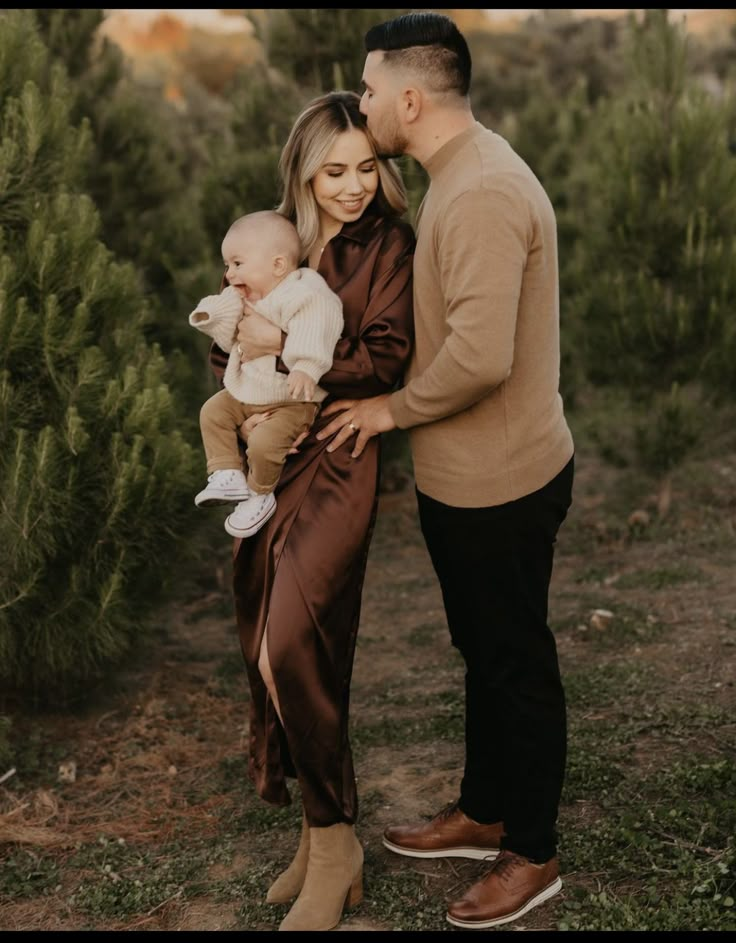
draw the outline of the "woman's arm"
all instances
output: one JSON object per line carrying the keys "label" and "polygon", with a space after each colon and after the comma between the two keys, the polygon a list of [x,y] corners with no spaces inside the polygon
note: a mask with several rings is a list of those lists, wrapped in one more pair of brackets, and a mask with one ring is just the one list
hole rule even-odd
{"label": "woman's arm", "polygon": [[332,368],[320,379],[320,384],[329,390],[331,397],[368,397],[391,390],[402,376],[410,355],[413,340],[412,270],[414,239],[409,226],[394,226],[386,234],[379,251],[374,280],[366,310],[361,322],[363,326],[359,335],[343,337],[337,342]]}

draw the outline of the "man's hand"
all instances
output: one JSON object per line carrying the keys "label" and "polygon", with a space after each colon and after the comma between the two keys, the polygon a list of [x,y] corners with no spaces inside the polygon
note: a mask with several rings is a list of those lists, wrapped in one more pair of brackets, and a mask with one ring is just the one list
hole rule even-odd
{"label": "man's hand", "polygon": [[337,417],[315,436],[319,441],[334,435],[334,440],[327,448],[328,453],[333,451],[358,433],[351,455],[354,459],[360,456],[370,438],[379,433],[393,430],[396,426],[388,406],[390,394],[383,394],[378,396],[361,400],[338,400],[325,407],[322,411],[323,417],[338,413]]}
{"label": "man's hand", "polygon": [[316,385],[315,381],[307,373],[297,370],[293,370],[288,374],[287,383],[292,399],[307,401],[313,401],[315,395]]}
{"label": "man's hand", "polygon": [[238,323],[237,334],[238,351],[242,363],[267,355],[279,356],[281,352],[281,332],[279,328],[257,312],[248,303],[244,301],[244,315]]}

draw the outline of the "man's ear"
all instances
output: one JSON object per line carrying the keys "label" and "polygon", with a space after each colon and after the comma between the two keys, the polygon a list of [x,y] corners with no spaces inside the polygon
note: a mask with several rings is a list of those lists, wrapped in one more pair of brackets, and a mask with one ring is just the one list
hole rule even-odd
{"label": "man's ear", "polygon": [[419,118],[423,105],[423,96],[419,89],[412,87],[408,87],[403,90],[401,97],[401,104],[404,118],[407,123],[413,123]]}

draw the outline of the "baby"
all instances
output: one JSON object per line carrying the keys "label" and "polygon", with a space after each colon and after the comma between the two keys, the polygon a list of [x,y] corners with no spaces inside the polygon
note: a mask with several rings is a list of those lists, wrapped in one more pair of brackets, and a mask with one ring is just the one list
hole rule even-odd
{"label": "baby", "polygon": [[[342,302],[315,270],[299,267],[301,244],[295,226],[275,211],[260,211],[236,219],[221,244],[228,285],[220,294],[203,298],[189,317],[189,324],[210,336],[229,356],[221,390],[205,402],[200,412],[200,424],[209,475],[207,487],[194,497],[197,507],[239,502],[225,522],[225,530],[234,537],[248,537],[256,533],[274,513],[276,506],[274,491],[288,453],[298,435],[310,427],[327,392],[316,384],[332,365],[335,346],[343,330]],[[237,324],[244,315],[243,300],[287,334],[281,358],[289,373],[277,371],[275,355],[265,355],[242,364],[236,337]],[[238,430],[244,421],[257,412],[270,414],[247,434],[247,479],[244,473],[239,447]]]}

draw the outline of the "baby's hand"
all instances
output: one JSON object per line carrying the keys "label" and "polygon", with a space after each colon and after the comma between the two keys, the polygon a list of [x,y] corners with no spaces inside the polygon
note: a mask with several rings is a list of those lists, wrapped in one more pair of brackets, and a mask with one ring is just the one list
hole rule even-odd
{"label": "baby's hand", "polygon": [[307,374],[298,370],[294,370],[289,373],[287,382],[291,397],[296,400],[313,401],[316,389],[316,382]]}

